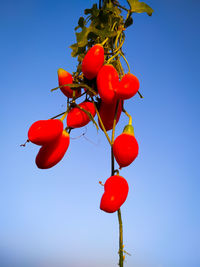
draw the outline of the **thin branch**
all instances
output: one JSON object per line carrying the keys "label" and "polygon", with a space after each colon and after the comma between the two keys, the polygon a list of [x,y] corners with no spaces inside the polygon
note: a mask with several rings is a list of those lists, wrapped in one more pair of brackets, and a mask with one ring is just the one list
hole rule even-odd
{"label": "thin branch", "polygon": [[123,259],[124,261],[123,256],[123,225],[122,220],[121,211],[119,208],[118,213],[119,229],[120,234],[119,239],[119,266],[122,267],[123,267]]}
{"label": "thin branch", "polygon": [[144,98],[142,94],[138,91],[137,93],[139,94],[140,98]]}
{"label": "thin branch", "polygon": [[117,102],[116,106],[114,119],[113,124],[112,137],[111,141],[112,139],[112,144],[113,146],[115,133],[116,123],[117,116],[119,105],[119,101],[121,100],[117,100]]}
{"label": "thin branch", "polygon": [[113,0],[113,4],[122,9],[128,12],[129,12],[129,9],[125,8],[125,7],[120,5],[118,2],[114,1]]}
{"label": "thin branch", "polygon": [[99,128],[91,113],[83,108],[77,104],[75,106],[86,114],[89,118],[95,125],[97,129],[98,131],[99,129]]}
{"label": "thin branch", "polygon": [[97,108],[94,100],[92,96],[91,98],[93,103],[98,117],[101,127],[110,145],[112,146],[112,143],[108,135],[103,123],[98,110]]}
{"label": "thin branch", "polygon": [[[119,230],[119,266],[122,267],[123,267],[124,258],[123,251],[123,227],[122,220],[121,211],[120,209],[116,212],[118,212]],[[111,157],[111,174],[114,175],[115,173],[114,164],[114,160],[113,147],[115,131],[117,115],[119,106],[119,101],[118,99],[115,112],[115,116],[113,124],[112,137]]]}
{"label": "thin branch", "polygon": [[50,118],[50,119],[54,119],[61,116],[66,113],[66,112],[67,111],[63,112],[55,116]]}

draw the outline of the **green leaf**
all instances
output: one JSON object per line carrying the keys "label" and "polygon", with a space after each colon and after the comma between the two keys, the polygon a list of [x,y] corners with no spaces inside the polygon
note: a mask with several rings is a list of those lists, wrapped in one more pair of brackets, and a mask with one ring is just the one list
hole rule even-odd
{"label": "green leaf", "polygon": [[[71,57],[78,57],[78,60],[80,63],[85,55],[85,48],[88,47],[96,43],[100,43],[107,38],[112,38],[117,35],[117,31],[118,25],[124,24],[124,20],[120,13],[121,13],[120,9],[114,6],[111,0],[104,1],[104,7],[100,10],[98,9],[97,4],[94,4],[91,9],[86,9],[85,14],[89,15],[87,19],[86,21],[83,17],[79,17],[78,25],[74,30],[81,30],[78,32],[76,32],[76,43],[70,46],[72,50]],[[87,24],[88,18],[91,22],[88,27]],[[130,24],[130,20],[127,22]],[[115,28],[112,26],[115,25]]]}
{"label": "green leaf", "polygon": [[72,47],[72,56],[75,57],[83,52],[84,51],[80,50],[81,47],[85,47],[88,43],[88,39],[91,39],[87,36],[91,33],[95,34],[95,35],[100,37],[100,38],[104,39],[108,37],[112,37],[116,36],[117,33],[114,31],[112,31],[108,28],[110,27],[104,27],[106,28],[100,30],[95,27],[96,26],[91,25],[88,27],[83,27],[81,32],[76,33],[76,35],[77,43],[70,46],[71,49]]}
{"label": "green leaf", "polygon": [[89,28],[85,27],[83,27],[81,32],[77,33],[76,32],[76,37],[79,48],[80,47],[87,45],[87,35],[88,35],[90,31]]}
{"label": "green leaf", "polygon": [[82,17],[80,17],[78,23],[78,25],[82,28],[85,26],[86,22],[84,18]]}
{"label": "green leaf", "polygon": [[154,11],[150,6],[143,2],[139,2],[139,0],[127,0],[128,3],[130,7],[130,10],[133,14],[133,12],[136,13],[142,13],[146,12],[150,17]]}
{"label": "green leaf", "polygon": [[133,19],[130,15],[125,22],[124,27],[126,28],[133,24]]}
{"label": "green leaf", "polygon": [[75,44],[73,44],[69,47],[72,49],[71,55],[72,57],[76,57],[78,52],[78,46],[75,42]]}
{"label": "green leaf", "polygon": [[79,47],[77,43],[74,44],[69,47],[72,49],[71,55],[72,57],[76,57],[77,55],[84,54],[86,46]]}
{"label": "green leaf", "polygon": [[91,9],[85,9],[84,12],[85,15],[91,14]]}
{"label": "green leaf", "polygon": [[85,15],[91,14],[92,16],[97,17],[99,13],[99,8],[98,10],[97,4],[94,4],[91,9],[85,9],[84,14],[85,12]]}

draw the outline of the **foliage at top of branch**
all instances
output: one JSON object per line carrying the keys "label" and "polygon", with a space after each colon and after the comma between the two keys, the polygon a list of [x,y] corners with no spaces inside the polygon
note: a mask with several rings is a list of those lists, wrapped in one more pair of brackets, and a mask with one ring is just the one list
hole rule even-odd
{"label": "foliage at top of branch", "polygon": [[[109,39],[105,46],[107,52],[112,51],[113,44],[119,32],[119,31],[123,31],[128,27],[133,24],[132,13],[141,13],[145,12],[149,15],[152,15],[153,9],[145,3],[137,0],[127,0],[130,7],[130,10],[120,5],[118,1],[112,0],[107,0],[103,2],[102,7],[98,8],[97,4],[93,4],[92,8],[85,9],[84,14],[88,17],[79,17],[78,24],[75,28],[76,34],[76,42],[69,47],[72,49],[71,57],[78,57],[79,64],[82,61],[86,53],[87,48],[91,47],[95,44],[104,42],[107,38]],[[121,13],[123,9],[127,11],[127,16],[128,17],[124,18]]]}
{"label": "foliage at top of branch", "polygon": [[144,13],[144,12],[148,14],[150,17],[154,11],[150,6],[143,2],[141,2],[138,0],[127,0],[128,3],[130,7],[130,11],[133,13]]}

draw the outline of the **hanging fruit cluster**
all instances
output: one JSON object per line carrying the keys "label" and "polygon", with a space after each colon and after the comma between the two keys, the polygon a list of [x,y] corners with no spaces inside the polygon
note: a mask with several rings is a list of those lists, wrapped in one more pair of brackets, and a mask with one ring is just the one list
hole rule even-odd
{"label": "hanging fruit cluster", "polygon": [[[61,114],[47,120],[39,120],[32,124],[28,132],[28,140],[37,145],[41,146],[36,157],[36,164],[39,169],[47,169],[56,165],[63,157],[67,151],[70,141],[70,132],[77,128],[83,127],[92,121],[98,129],[101,128],[111,146],[112,156],[112,168],[111,177],[107,179],[104,185],[104,193],[101,199],[100,205],[100,209],[106,212],[111,213],[118,211],[127,198],[129,188],[126,179],[119,175],[119,170],[114,170],[114,157],[120,169],[128,166],[135,160],[138,155],[139,146],[134,134],[134,130],[132,124],[132,118],[125,109],[125,102],[137,94],[142,98],[142,96],[139,91],[140,85],[138,78],[131,72],[128,62],[123,53],[123,46],[125,39],[125,31],[133,22],[132,14],[145,12],[150,16],[153,11],[148,5],[137,0],[127,0],[130,8],[128,9],[120,5],[118,1],[99,1],[99,9],[95,3],[92,8],[85,10],[86,18],[81,17],[78,22],[78,25],[75,29],[76,35],[77,42],[71,46],[72,50],[72,57],[77,57],[78,61],[78,65],[76,71],[71,74],[62,68],[58,69],[58,82],[59,86],[51,90],[53,91],[59,89],[66,98],[67,106],[66,110]],[[114,138],[115,128],[123,111],[129,119],[128,125],[125,126],[123,131],[118,137]],[[127,72],[124,71],[121,60],[124,60],[127,65]],[[122,15],[122,10],[127,12],[126,19]],[[112,129],[112,137],[110,138],[108,133]],[[120,250],[120,263],[123,254]],[[97,113],[98,123],[94,118]],[[61,119],[56,119],[62,115]]]}

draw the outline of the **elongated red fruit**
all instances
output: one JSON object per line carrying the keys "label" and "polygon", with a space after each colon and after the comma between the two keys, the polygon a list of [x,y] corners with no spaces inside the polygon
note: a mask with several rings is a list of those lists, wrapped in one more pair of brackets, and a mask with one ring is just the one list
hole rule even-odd
{"label": "elongated red fruit", "polygon": [[105,191],[101,199],[100,205],[100,209],[106,212],[111,213],[112,213],[118,210],[126,200],[128,194],[129,188],[127,181],[123,177],[118,175],[114,175],[107,179],[105,183],[104,188]]}
{"label": "elongated red fruit", "polygon": [[112,103],[116,97],[116,91],[118,90],[119,82],[119,78],[117,70],[112,66],[114,65],[104,65],[100,70],[98,73],[97,78],[97,84],[98,92],[103,102],[108,103]]}
{"label": "elongated red fruit", "polygon": [[115,139],[113,146],[113,150],[114,156],[116,160],[120,167],[120,168],[125,167],[129,165],[135,160],[138,155],[139,147],[136,139],[134,136],[133,128],[132,125],[127,125],[124,130],[124,132]]}
{"label": "elongated red fruit", "polygon": [[[59,86],[61,86],[67,84],[72,84],[73,82],[73,78],[71,74],[65,70],[61,68],[59,68],[58,71],[58,78]],[[73,90],[68,86],[64,86],[60,88],[60,89],[64,95],[70,98],[74,97],[73,96]],[[76,98],[79,94],[80,96],[81,91],[80,89],[78,90],[76,90],[75,94]]]}
{"label": "elongated red fruit", "polygon": [[[109,104],[102,101],[100,105],[99,113],[102,121],[107,132],[113,128],[113,124],[114,120],[116,107],[117,102],[116,100]],[[116,118],[116,125],[118,122],[121,114],[122,108],[122,101],[119,102],[117,117]],[[100,121],[98,120],[99,125],[102,130],[102,127]]]}
{"label": "elongated red fruit", "polygon": [[128,73],[123,76],[119,84],[119,86],[116,91],[116,97],[120,99],[128,99],[132,97],[138,92],[140,84],[138,78],[134,75],[130,73]]}
{"label": "elongated red fruit", "polygon": [[98,44],[97,44],[90,48],[89,50],[85,56],[82,62],[82,71],[85,77],[90,80],[95,78],[100,70],[104,63],[104,49],[102,45]]}
{"label": "elongated red fruit", "polygon": [[50,168],[54,166],[59,162],[61,161],[67,150],[70,142],[69,134],[64,130],[63,129],[62,135],[55,140],[48,144],[41,147],[36,157],[36,159],[35,161],[38,168],[42,169],[46,169]]}
{"label": "elongated red fruit", "polygon": [[63,124],[61,120],[57,119],[53,119],[51,120],[40,120],[33,123],[29,129],[28,134],[28,139],[33,143],[39,145],[43,145],[48,143],[54,140],[59,137],[62,133],[63,129]]}
{"label": "elongated red fruit", "polygon": [[[71,109],[67,116],[67,126],[71,128],[77,128],[82,127],[86,125],[90,122],[90,119],[88,115],[83,111],[77,107],[75,107]],[[88,101],[85,101],[78,105],[82,108],[91,113],[92,116],[94,117],[96,114],[95,108],[93,103]]]}

